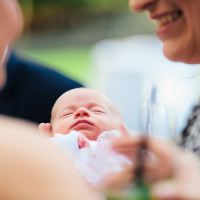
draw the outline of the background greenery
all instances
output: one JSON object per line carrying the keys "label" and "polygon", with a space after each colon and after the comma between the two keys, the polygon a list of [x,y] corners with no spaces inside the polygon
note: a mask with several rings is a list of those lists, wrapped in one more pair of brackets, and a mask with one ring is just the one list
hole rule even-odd
{"label": "background greenery", "polygon": [[120,12],[127,9],[127,1],[121,0],[64,0],[20,0],[20,3],[23,9],[26,21],[26,25],[28,24],[29,29],[33,31],[42,31],[56,29],[54,28],[65,29],[76,24],[84,23],[84,21],[90,20],[97,17],[105,15],[107,13],[113,13]]}
{"label": "background greenery", "polygon": [[126,37],[133,34],[148,32],[149,28],[148,23],[146,23],[140,15],[134,16],[130,11],[128,7],[128,0],[57,0],[19,0],[23,11],[25,22],[24,35],[18,42],[16,46],[19,53],[25,55],[25,56],[52,67],[63,73],[72,77],[88,85],[94,84],[96,79],[95,74],[95,68],[91,62],[92,56],[92,50],[96,43],[108,38],[117,38]]}
{"label": "background greenery", "polygon": [[126,7],[127,3],[127,1],[121,0],[116,1],[116,0],[81,0],[46,0],[19,0],[22,6],[23,5],[28,4],[30,3],[36,5],[34,6],[43,5],[47,5],[45,6],[53,5],[57,5],[64,6],[62,5],[74,7],[76,8],[79,7],[88,7],[86,6],[92,7],[90,6],[95,7],[101,9],[99,6],[105,6],[106,4],[106,7],[113,7],[110,5],[118,5],[116,6],[121,8],[123,7],[121,6]]}
{"label": "background greenery", "polygon": [[87,85],[91,85],[93,81],[94,69],[91,64],[91,56],[90,58],[91,49],[86,47],[85,48],[81,47],[83,48],[56,48],[36,49],[30,49],[27,51],[21,51],[21,53],[27,57],[45,64],[46,65],[50,67],[54,68],[62,73],[67,75]]}

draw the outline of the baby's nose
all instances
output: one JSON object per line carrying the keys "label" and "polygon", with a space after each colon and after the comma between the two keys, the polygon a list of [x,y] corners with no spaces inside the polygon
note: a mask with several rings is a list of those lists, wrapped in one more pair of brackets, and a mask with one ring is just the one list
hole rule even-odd
{"label": "baby's nose", "polygon": [[76,117],[78,117],[89,116],[90,114],[88,110],[89,109],[87,109],[83,107],[81,108],[79,108],[76,113],[75,116]]}

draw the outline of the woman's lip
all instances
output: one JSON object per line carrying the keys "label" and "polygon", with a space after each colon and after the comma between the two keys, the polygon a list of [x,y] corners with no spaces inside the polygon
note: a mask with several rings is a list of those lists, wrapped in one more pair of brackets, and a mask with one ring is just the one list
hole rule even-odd
{"label": "woman's lip", "polygon": [[175,10],[171,11],[167,11],[160,13],[154,14],[150,14],[150,19],[155,20],[156,20],[169,15],[174,13],[178,11],[179,10]]}
{"label": "woman's lip", "polygon": [[181,26],[178,24],[181,23],[182,17],[181,17],[176,20],[170,23],[160,27],[158,27],[156,33],[161,40],[164,40],[171,37],[176,36],[177,32],[178,34],[181,29]]}
{"label": "woman's lip", "polygon": [[157,28],[156,32],[159,38],[162,40],[168,37],[172,37],[178,33],[177,27],[181,29],[181,25],[180,27],[179,24],[178,24],[183,17],[183,11],[177,8],[176,9],[165,11],[160,11],[155,13],[150,13],[150,19],[155,21]]}

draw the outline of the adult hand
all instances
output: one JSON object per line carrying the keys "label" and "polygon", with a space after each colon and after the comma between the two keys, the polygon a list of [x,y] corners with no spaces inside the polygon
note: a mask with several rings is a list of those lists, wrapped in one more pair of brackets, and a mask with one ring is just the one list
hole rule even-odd
{"label": "adult hand", "polygon": [[[200,170],[198,160],[190,153],[183,151],[179,149],[173,144],[161,140],[155,139],[149,139],[147,144],[149,153],[145,160],[144,167],[144,176],[146,180],[151,183],[152,189],[152,193],[155,198],[159,200],[193,200],[200,199],[200,192],[199,188],[200,182]],[[142,138],[138,137],[127,137],[122,139],[113,141],[113,147],[115,150],[128,156],[134,160],[135,157],[140,144],[141,144]],[[131,173],[127,171],[126,175],[134,176],[134,164]],[[131,179],[129,176],[129,181]]]}
{"label": "adult hand", "polygon": [[153,154],[156,158],[150,160],[146,164],[146,178],[153,182],[152,192],[156,199],[163,200],[193,200],[200,199],[200,192],[199,188],[200,182],[200,173],[199,162],[195,156],[188,152],[182,151],[176,147],[172,144],[169,144],[165,142],[156,140],[149,140],[149,149]]}
{"label": "adult hand", "polygon": [[138,148],[141,143],[141,138],[138,136],[125,136],[122,138],[123,137],[118,138],[114,138],[112,141],[112,146],[115,151],[121,154],[123,154],[129,158],[130,160],[134,160],[135,157],[138,151]]}

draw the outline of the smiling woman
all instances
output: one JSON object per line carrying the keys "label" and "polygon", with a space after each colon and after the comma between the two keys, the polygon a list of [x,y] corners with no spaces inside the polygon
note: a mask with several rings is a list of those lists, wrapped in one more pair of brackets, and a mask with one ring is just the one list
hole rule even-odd
{"label": "smiling woman", "polygon": [[158,35],[163,42],[163,47],[165,55],[170,59],[176,61],[182,61],[188,63],[200,63],[200,28],[199,24],[200,14],[199,12],[200,8],[200,4],[199,0],[169,0],[129,0],[131,8],[139,12],[142,11],[147,11],[149,15],[152,20],[156,21],[157,25],[156,31]]}
{"label": "smiling woman", "polygon": [[[176,61],[181,61],[187,63],[200,63],[200,27],[199,23],[200,19],[200,0],[129,0],[130,7],[134,10],[138,12],[146,11],[149,15],[150,19],[156,21],[157,26],[156,29],[157,34],[163,43],[163,49],[166,56],[170,59]],[[156,139],[148,138],[147,147],[149,152],[155,155],[154,159],[148,158],[143,163],[143,167],[139,166],[143,169],[143,178],[151,183],[152,193],[156,199],[178,199],[183,200],[200,199],[200,194],[199,190],[200,178],[199,163],[194,155],[176,148],[172,145],[163,142]],[[194,109],[190,119],[189,120],[186,128],[183,133],[184,141],[184,147],[195,152],[199,157],[200,153],[200,109],[198,104]],[[134,138],[122,139],[114,144],[116,149],[127,150],[129,145],[129,152],[133,151],[133,146],[135,142]],[[140,144],[140,149],[143,148],[142,141]],[[140,141],[145,140],[142,137]]]}

